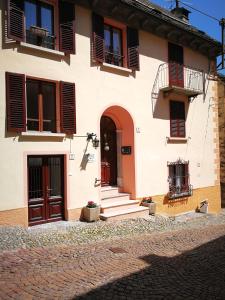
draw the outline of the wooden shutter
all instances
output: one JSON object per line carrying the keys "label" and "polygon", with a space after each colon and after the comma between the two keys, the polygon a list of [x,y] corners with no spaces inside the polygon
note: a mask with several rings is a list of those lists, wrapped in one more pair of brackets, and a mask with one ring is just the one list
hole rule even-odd
{"label": "wooden shutter", "polygon": [[75,93],[75,85],[74,83],[64,82],[60,82],[60,94],[61,122],[61,131],[64,133],[71,134],[75,134],[76,132],[76,114]]}
{"label": "wooden shutter", "polygon": [[59,31],[60,39],[59,45],[60,51],[61,51],[67,54],[75,54],[75,8],[74,4],[71,3],[66,1],[59,1]]}
{"label": "wooden shutter", "polygon": [[185,137],[185,106],[184,102],[172,101],[170,101],[170,136],[173,137]]}
{"label": "wooden shutter", "polygon": [[17,41],[24,41],[25,35],[25,28],[24,24],[25,24],[24,18],[23,5],[23,1],[19,0],[8,0],[8,10],[7,14],[8,18],[8,22],[7,27],[8,25],[8,38],[13,39]]}
{"label": "wooden shutter", "polygon": [[138,70],[140,69],[139,64],[139,39],[138,30],[131,28],[128,27],[127,30],[127,42],[128,60],[128,68],[132,69],[133,70]]}
{"label": "wooden shutter", "polygon": [[172,43],[168,43],[168,51],[169,71],[169,82],[170,86],[173,86],[184,87],[184,80],[183,61],[183,47],[180,46]]}
{"label": "wooden shutter", "polygon": [[11,73],[6,72],[6,96],[7,118],[7,127],[8,131],[19,132],[21,132],[26,131],[26,118],[25,95],[25,75],[21,74]]}
{"label": "wooden shutter", "polygon": [[92,40],[92,56],[93,60],[94,60],[101,63],[104,61],[104,18],[101,16],[94,13],[93,12],[92,19],[92,35],[93,33]]}

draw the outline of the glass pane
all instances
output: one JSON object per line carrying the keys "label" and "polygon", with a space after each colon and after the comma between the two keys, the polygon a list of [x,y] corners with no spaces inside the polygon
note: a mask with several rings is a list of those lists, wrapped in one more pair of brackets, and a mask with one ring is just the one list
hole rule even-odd
{"label": "glass pane", "polygon": [[30,26],[37,26],[37,7],[35,3],[35,1],[29,0],[25,0],[24,5],[25,15],[26,25],[26,29],[30,29]]}
{"label": "glass pane", "polygon": [[110,27],[107,25],[105,25],[104,30],[104,34],[105,50],[108,52],[110,52],[111,41],[110,32]]}
{"label": "glass pane", "polygon": [[54,25],[53,18],[53,7],[51,5],[45,4],[43,3],[41,6],[41,25],[40,23],[41,28],[47,29],[50,35],[53,35],[54,33],[54,28],[53,23]]}
{"label": "glass pane", "polygon": [[43,198],[43,188],[42,179],[43,181],[42,172],[42,158],[33,157],[29,157],[28,159],[29,181],[29,199]]}
{"label": "glass pane", "polygon": [[122,57],[122,53],[121,36],[121,30],[113,28],[113,45],[114,59],[114,63],[115,65],[122,66],[122,61],[123,63]]}
{"label": "glass pane", "polygon": [[31,80],[27,80],[26,88],[27,96],[27,129],[30,130],[39,130],[39,120],[38,103],[39,83],[38,81]]}
{"label": "glass pane", "polygon": [[56,105],[55,88],[55,84],[51,83],[43,82],[42,85],[43,105],[43,129],[44,131],[48,131],[55,132],[56,130],[56,123],[55,119],[56,113]]}
{"label": "glass pane", "polygon": [[49,169],[49,176],[50,176],[49,180],[50,184],[49,189],[50,189],[49,194],[51,197],[62,197],[62,179],[61,174],[62,169],[61,166],[61,158],[59,157],[52,157],[48,159]]}

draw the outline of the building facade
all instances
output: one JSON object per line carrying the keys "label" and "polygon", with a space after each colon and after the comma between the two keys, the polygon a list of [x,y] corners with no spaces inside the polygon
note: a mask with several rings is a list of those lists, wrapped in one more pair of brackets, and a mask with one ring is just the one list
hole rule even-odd
{"label": "building facade", "polygon": [[[0,158],[1,174],[0,224],[19,225],[26,226],[61,220],[80,219],[82,208],[91,200],[105,207],[103,198],[107,198],[111,211],[102,215],[103,219],[127,214],[134,216],[147,212],[137,205],[145,197],[152,197],[157,204],[157,213],[173,215],[196,210],[202,201],[208,200],[210,213],[219,213],[221,205],[220,198],[218,116],[217,109],[218,99],[217,84],[211,80],[210,73],[220,49],[220,44],[188,24],[186,9],[181,15],[166,11],[146,1],[107,1],[9,0],[0,2],[1,33],[0,40],[0,134],[1,154]],[[127,210],[123,207],[130,204],[134,205]]]}

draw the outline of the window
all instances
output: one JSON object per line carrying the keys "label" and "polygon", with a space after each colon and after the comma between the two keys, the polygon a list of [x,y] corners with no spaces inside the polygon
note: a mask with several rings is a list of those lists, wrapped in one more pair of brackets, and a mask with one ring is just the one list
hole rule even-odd
{"label": "window", "polygon": [[139,70],[139,39],[138,30],[134,29],[110,19],[108,19],[94,13],[93,12],[92,19],[92,29],[93,33],[92,40],[92,57],[94,62],[111,64],[123,67],[127,67],[133,70]]}
{"label": "window", "polygon": [[56,87],[55,83],[53,83],[28,79],[26,84],[27,100],[27,130],[46,131],[52,132],[56,132]]}
{"label": "window", "polygon": [[169,183],[169,190],[168,197],[171,199],[180,197],[184,196],[188,196],[192,195],[192,187],[189,183],[189,170],[188,172],[189,163],[181,160],[180,159],[175,162],[168,163],[169,173],[168,181]]}
{"label": "window", "polygon": [[67,82],[54,82],[42,80],[32,79],[22,74],[12,73],[6,72],[6,81],[7,127],[8,131],[15,132],[36,131],[45,132],[73,134],[76,133],[76,118],[75,95],[75,84]]}
{"label": "window", "polygon": [[105,24],[104,27],[104,37],[105,51],[104,49],[105,57],[105,61],[106,63],[113,64],[119,66],[123,66],[124,64],[123,60],[122,41],[122,30],[114,27],[110,25]]}
{"label": "window", "polygon": [[185,104],[184,102],[176,101],[170,101],[170,136],[173,137],[185,137]]}
{"label": "window", "polygon": [[[75,54],[75,7],[73,3],[65,0],[53,0],[49,1],[33,0],[8,0],[8,37],[19,42],[24,42],[46,48],[59,50],[67,54]],[[59,14],[55,14],[58,10]]]}
{"label": "window", "polygon": [[24,0],[24,8],[26,27],[26,42],[32,44],[42,46],[46,48],[55,49],[54,22],[54,7],[49,4],[35,0]]}

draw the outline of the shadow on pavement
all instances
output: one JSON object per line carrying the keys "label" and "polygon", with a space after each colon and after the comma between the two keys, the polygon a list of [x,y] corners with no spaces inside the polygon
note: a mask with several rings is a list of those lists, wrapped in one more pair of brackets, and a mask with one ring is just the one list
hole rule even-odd
{"label": "shadow on pavement", "polygon": [[[117,299],[172,299],[170,300],[179,299],[225,299],[225,235],[208,243],[173,257],[150,255],[138,258],[146,262],[150,265],[139,272],[134,273],[129,276],[116,280],[73,299],[94,299],[98,300]],[[207,234],[203,229],[201,234]]]}

